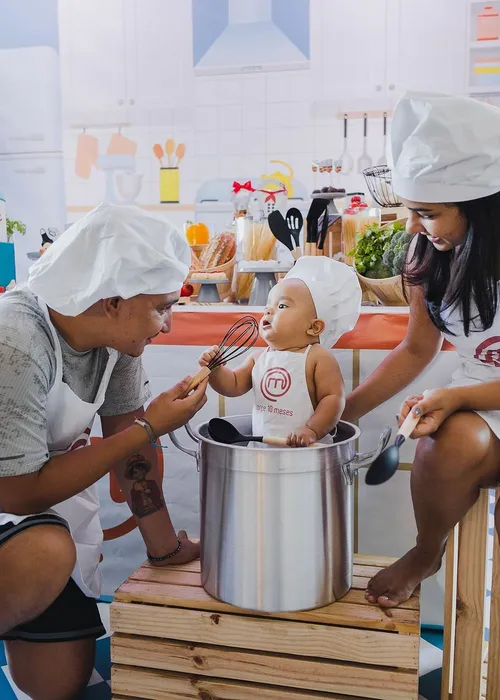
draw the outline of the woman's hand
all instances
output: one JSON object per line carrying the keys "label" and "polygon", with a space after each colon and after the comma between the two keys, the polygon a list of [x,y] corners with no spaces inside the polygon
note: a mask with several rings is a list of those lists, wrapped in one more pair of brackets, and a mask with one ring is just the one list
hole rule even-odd
{"label": "woman's hand", "polygon": [[416,439],[435,433],[448,417],[460,409],[460,403],[457,394],[453,388],[439,388],[426,391],[425,396],[422,394],[408,397],[402,405],[398,419],[399,427],[411,411],[416,415],[421,415],[420,420],[410,437]]}
{"label": "woman's hand", "polygon": [[206,367],[212,361],[219,350],[219,347],[216,345],[211,348],[206,350],[201,356],[198,361],[199,365],[202,367]]}

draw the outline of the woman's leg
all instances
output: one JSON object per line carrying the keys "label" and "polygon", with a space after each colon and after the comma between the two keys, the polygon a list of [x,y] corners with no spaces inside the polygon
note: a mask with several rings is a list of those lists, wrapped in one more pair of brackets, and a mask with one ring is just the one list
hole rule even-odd
{"label": "woman's leg", "polygon": [[494,487],[499,480],[500,468],[500,442],[481,417],[474,413],[456,413],[448,419],[432,437],[420,439],[411,475],[412,498],[418,532],[416,546],[394,564],[376,575],[368,584],[366,596],[369,601],[387,607],[394,607],[408,599],[419,584],[438,570],[449,533],[468,511],[476,501],[481,487]]}

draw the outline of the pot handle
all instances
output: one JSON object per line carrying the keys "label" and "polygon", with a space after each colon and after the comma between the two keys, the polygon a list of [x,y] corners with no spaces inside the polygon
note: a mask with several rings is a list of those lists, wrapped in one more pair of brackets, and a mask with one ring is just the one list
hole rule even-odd
{"label": "pot handle", "polygon": [[360,468],[369,467],[387,446],[389,442],[392,432],[392,428],[386,428],[382,433],[379,439],[378,444],[376,449],[365,453],[356,453],[352,460],[344,465],[344,473],[349,484],[353,484],[355,476]]}
{"label": "pot handle", "polygon": [[[192,450],[183,446],[179,441],[176,436],[175,432],[169,433],[169,437],[174,446],[178,449],[185,454],[194,458],[196,462],[197,469],[199,472],[199,454],[198,450]],[[200,443],[189,424],[188,422],[184,427],[189,436],[197,443]]]}

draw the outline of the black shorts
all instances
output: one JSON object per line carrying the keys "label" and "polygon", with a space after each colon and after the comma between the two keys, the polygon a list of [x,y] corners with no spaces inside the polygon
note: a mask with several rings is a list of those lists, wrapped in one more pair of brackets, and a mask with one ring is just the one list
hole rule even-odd
{"label": "black shorts", "polygon": [[[0,636],[0,640],[20,640],[34,642],[52,642],[73,641],[89,638],[96,639],[104,635],[106,631],[102,623],[96,600],[85,595],[71,577],[65,588],[52,604],[38,617],[7,632]],[[39,525],[51,525],[67,527],[66,522],[57,516],[49,514],[44,514],[27,518],[18,524],[8,523],[0,526],[0,547],[16,535],[29,528]]]}

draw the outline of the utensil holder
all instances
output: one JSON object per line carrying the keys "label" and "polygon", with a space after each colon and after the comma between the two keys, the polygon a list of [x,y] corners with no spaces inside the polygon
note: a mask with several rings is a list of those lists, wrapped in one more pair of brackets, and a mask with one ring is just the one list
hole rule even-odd
{"label": "utensil holder", "polygon": [[179,203],[179,168],[175,167],[165,167],[160,169],[160,203],[164,204],[173,203]]}

